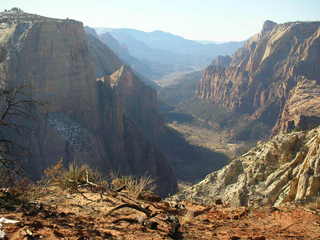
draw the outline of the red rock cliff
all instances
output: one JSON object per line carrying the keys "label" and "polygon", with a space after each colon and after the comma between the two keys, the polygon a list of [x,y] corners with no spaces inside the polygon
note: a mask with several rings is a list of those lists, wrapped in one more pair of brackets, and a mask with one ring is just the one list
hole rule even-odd
{"label": "red rock cliff", "polygon": [[[284,110],[284,105],[287,104],[286,108],[290,108],[288,100],[293,97],[291,91],[299,85],[299,88],[309,88],[304,91],[305,94],[312,89],[310,84],[300,85],[305,82],[312,81],[315,87],[320,83],[320,70],[319,66],[320,58],[320,22],[296,22],[281,24],[276,24],[270,21],[266,21],[263,28],[262,32],[254,36],[247,41],[244,47],[240,49],[233,55],[229,64],[223,64],[216,62],[209,66],[205,71],[199,85],[198,92],[199,97],[210,100],[215,104],[221,105],[233,111],[251,115],[251,119],[255,119],[268,121],[275,126],[274,131],[276,133],[280,130],[285,131],[286,126],[293,118],[297,119],[301,116],[311,116],[319,114],[307,110],[304,105],[304,100],[295,95],[295,102],[300,101],[302,105],[299,107],[297,103],[295,105],[296,112],[294,117],[289,117]],[[302,78],[306,80],[301,82]]]}

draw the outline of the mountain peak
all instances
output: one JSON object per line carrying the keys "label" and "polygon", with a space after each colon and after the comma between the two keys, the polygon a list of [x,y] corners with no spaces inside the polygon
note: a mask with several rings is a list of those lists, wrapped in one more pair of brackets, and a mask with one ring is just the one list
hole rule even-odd
{"label": "mountain peak", "polygon": [[80,23],[80,22],[68,18],[64,19],[60,19],[45,17],[40,15],[24,12],[22,9],[15,7],[14,8],[0,12],[0,23],[8,24],[23,23],[30,23],[48,21],[62,22],[65,21],[76,23]]}
{"label": "mountain peak", "polygon": [[263,25],[262,32],[263,33],[272,31],[273,29],[277,24],[277,23],[270,20],[266,20]]}
{"label": "mountain peak", "polygon": [[5,10],[5,12],[17,13],[21,13],[25,12],[21,9],[17,7],[14,7],[9,10]]}

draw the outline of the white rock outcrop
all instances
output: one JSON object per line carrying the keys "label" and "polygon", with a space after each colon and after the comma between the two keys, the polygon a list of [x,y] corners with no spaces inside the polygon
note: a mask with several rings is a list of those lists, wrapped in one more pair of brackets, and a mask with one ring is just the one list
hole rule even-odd
{"label": "white rock outcrop", "polygon": [[242,206],[263,205],[268,204],[276,206],[284,202],[291,201],[303,201],[312,199],[318,197],[320,193],[320,127],[308,131],[295,132],[287,134],[280,134],[274,137],[270,141],[264,142],[260,142],[250,151],[234,160],[224,168],[207,176],[203,181],[172,197],[177,200],[190,199],[200,202],[213,202],[218,199],[235,206]]}

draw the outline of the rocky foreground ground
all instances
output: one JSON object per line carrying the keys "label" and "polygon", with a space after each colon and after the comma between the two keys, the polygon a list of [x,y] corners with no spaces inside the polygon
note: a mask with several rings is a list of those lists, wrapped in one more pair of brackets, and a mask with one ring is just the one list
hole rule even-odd
{"label": "rocky foreground ground", "polygon": [[75,239],[79,240],[92,239],[226,239],[230,240],[243,239],[261,240],[266,239],[320,239],[320,217],[319,212],[298,205],[284,205],[277,208],[273,207],[249,208],[244,207],[232,208],[218,201],[210,206],[198,205],[188,202],[167,202],[152,194],[141,194],[139,200],[132,198],[125,192],[111,192],[102,194],[85,191],[72,194],[58,189],[51,189],[50,193],[33,203],[26,203],[16,202],[5,193],[1,193],[1,207],[0,218],[3,218],[20,221],[14,224],[4,224],[2,229],[6,234],[6,239],[18,240],[25,239]]}

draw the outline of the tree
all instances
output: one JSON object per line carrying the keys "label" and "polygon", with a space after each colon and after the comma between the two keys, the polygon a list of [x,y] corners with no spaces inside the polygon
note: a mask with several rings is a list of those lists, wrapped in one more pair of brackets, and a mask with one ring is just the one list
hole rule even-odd
{"label": "tree", "polygon": [[17,143],[15,140],[17,136],[21,136],[30,130],[28,123],[36,118],[35,111],[35,106],[40,104],[40,102],[35,101],[29,93],[30,91],[30,86],[22,86],[11,88],[4,88],[0,89],[0,176],[2,179],[2,183],[5,184],[3,178],[10,179],[14,176],[21,174],[21,168],[20,163],[23,158],[27,158],[30,154],[27,148]]}

